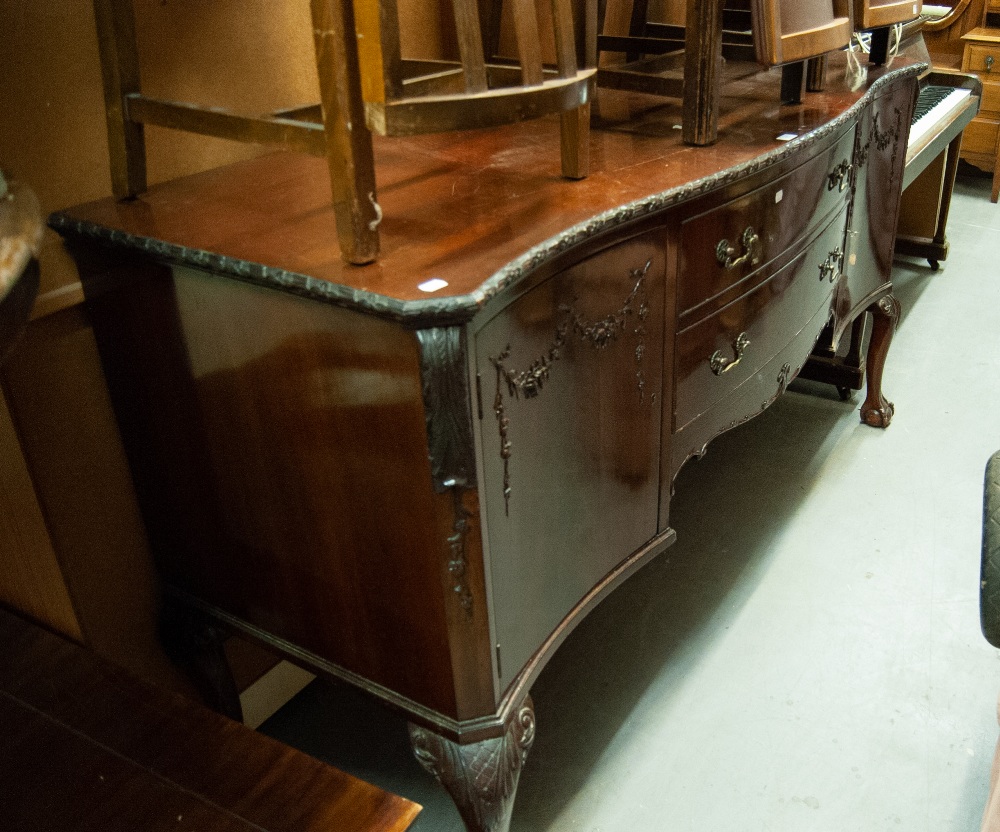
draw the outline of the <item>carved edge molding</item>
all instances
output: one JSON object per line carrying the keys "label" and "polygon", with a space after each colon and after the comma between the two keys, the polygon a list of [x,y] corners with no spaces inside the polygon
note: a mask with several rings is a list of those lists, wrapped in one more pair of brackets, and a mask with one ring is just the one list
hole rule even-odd
{"label": "carved edge molding", "polygon": [[466,581],[468,563],[466,549],[469,515],[463,503],[463,492],[476,486],[474,443],[471,420],[471,404],[467,370],[466,333],[461,326],[418,330],[416,334],[420,348],[421,382],[433,489],[440,494],[451,490],[453,498],[453,527],[447,541],[449,554],[447,568],[454,592],[467,616],[472,616],[473,597]]}
{"label": "carved edge molding", "polygon": [[535,717],[531,698],[527,695],[511,718],[501,736],[465,745],[460,745],[420,726],[409,724],[410,741],[417,760],[450,794],[468,828],[485,832],[507,832],[520,774],[535,737]]}
{"label": "carved edge molding", "polygon": [[[560,305],[559,312],[563,314],[550,346],[523,371],[511,370],[505,363],[511,356],[511,347],[509,343],[498,356],[490,356],[489,360],[496,372],[496,384],[493,411],[497,420],[500,440],[500,454],[503,464],[503,491],[506,513],[509,517],[509,503],[512,490],[509,464],[513,449],[508,435],[510,420],[507,414],[503,391],[505,385],[509,397],[515,399],[531,399],[537,397],[548,380],[552,365],[561,359],[569,332],[574,333],[580,341],[589,343],[594,349],[603,350],[628,331],[629,316],[636,316],[636,326],[630,331],[638,340],[635,348],[636,380],[640,404],[644,400],[646,383],[643,362],[645,351],[646,322],[650,309],[645,287],[645,278],[652,264],[651,258],[641,267],[630,270],[630,277],[635,281],[632,289],[620,308],[596,321],[590,321],[570,305]],[[655,403],[655,394],[650,398]]]}
{"label": "carved edge molding", "polygon": [[601,233],[646,217],[759,172],[827,139],[848,125],[883,87],[897,79],[917,75],[927,67],[925,63],[889,71],[874,82],[864,96],[836,118],[813,131],[733,168],[627,204],[594,216],[539,244],[498,270],[473,292],[462,296],[403,301],[302,274],[112,229],[59,212],[50,215],[48,225],[64,237],[90,241],[144,253],[165,262],[213,271],[236,279],[370,314],[416,327],[462,323],[472,318],[490,299],[528,275],[550,259]]}
{"label": "carved edge molding", "polygon": [[468,379],[466,337],[464,329],[456,326],[421,329],[416,334],[420,347],[421,381],[432,476],[435,490],[439,493],[456,486],[475,487],[476,479],[470,391]]}

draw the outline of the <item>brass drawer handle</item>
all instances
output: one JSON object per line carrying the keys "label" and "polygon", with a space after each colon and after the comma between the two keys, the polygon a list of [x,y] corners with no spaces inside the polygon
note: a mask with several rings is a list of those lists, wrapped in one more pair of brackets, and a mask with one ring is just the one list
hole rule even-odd
{"label": "brass drawer handle", "polygon": [[837,165],[828,176],[828,191],[832,191],[835,187],[841,192],[847,188],[850,182],[850,174],[854,166],[846,160]]}
{"label": "brass drawer handle", "polygon": [[738,365],[744,356],[746,350],[750,343],[749,337],[746,332],[741,332],[733,342],[733,349],[735,356],[733,359],[727,359],[723,354],[721,350],[717,350],[709,359],[712,372],[716,375],[720,376],[728,372]]}
{"label": "brass drawer handle", "polygon": [[993,65],[995,61],[994,57],[991,55],[987,55],[985,59],[985,67],[987,72],[991,72]]}
{"label": "brass drawer handle", "polygon": [[827,277],[832,284],[842,270],[844,256],[844,252],[838,247],[829,253],[825,261],[819,265],[820,277],[820,281]]}
{"label": "brass drawer handle", "polygon": [[751,227],[747,227],[741,238],[743,253],[738,255],[736,248],[725,239],[721,240],[716,246],[716,255],[719,263],[727,269],[734,269],[748,262],[752,265],[756,265],[760,262],[762,247],[760,237]]}

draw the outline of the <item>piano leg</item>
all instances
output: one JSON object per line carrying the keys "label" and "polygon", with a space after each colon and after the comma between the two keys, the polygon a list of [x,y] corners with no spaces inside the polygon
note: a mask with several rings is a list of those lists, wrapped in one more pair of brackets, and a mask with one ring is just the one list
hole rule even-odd
{"label": "piano leg", "polygon": [[533,741],[535,728],[533,706],[529,695],[522,703],[508,723],[502,736],[462,745],[422,727],[410,724],[409,728],[411,744],[418,760],[425,769],[432,774],[450,794],[469,832],[508,832],[520,773]]}
{"label": "piano leg", "polygon": [[866,310],[872,313],[873,319],[872,333],[867,356],[867,395],[860,412],[862,422],[870,426],[882,428],[888,427],[894,414],[894,406],[882,393],[881,385],[884,366],[892,338],[900,316],[900,304],[894,296],[889,293]]}

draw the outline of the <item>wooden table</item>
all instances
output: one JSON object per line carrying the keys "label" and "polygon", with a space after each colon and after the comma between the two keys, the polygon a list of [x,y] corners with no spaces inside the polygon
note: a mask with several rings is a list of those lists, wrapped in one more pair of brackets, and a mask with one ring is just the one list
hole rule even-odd
{"label": "wooden table", "polygon": [[261,832],[399,832],[408,828],[421,807],[350,776],[174,694],[156,690],[99,661],[86,650],[0,609],[0,796],[0,825],[10,832]]}
{"label": "wooden table", "polygon": [[104,201],[72,209],[51,219],[75,253],[154,552],[170,598],[169,628],[204,669],[221,655],[209,636],[219,624],[257,639],[316,672],[348,681],[407,714],[417,757],[449,788],[470,830],[506,830],[520,769],[535,734],[530,685],[567,634],[608,591],[673,542],[668,512],[674,475],[716,436],[762,412],[801,371],[822,332],[827,353],[862,313],[874,316],[861,418],[884,428],[894,412],[881,389],[882,370],[899,310],[888,277],[918,64],[902,61],[849,85],[842,59],[833,59],[825,90],[793,106],[779,107],[780,71],[764,74],[722,88],[719,143],[698,149],[682,144],[680,106],[667,99],[602,90],[592,137],[590,177],[570,183],[558,175],[558,124],[543,119],[492,131],[379,142],[382,256],[373,266],[350,267],[339,258],[323,160],[282,153],[160,186],[128,204]]}

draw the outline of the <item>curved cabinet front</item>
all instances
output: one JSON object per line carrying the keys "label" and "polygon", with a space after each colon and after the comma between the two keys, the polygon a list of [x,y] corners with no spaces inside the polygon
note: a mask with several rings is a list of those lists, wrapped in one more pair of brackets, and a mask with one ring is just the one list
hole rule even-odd
{"label": "curved cabinet front", "polygon": [[614,567],[657,535],[665,289],[665,231],[655,229],[618,243],[532,286],[483,325],[474,336],[475,366],[481,393],[480,448],[482,474],[480,480],[499,690],[504,691],[563,619]]}

